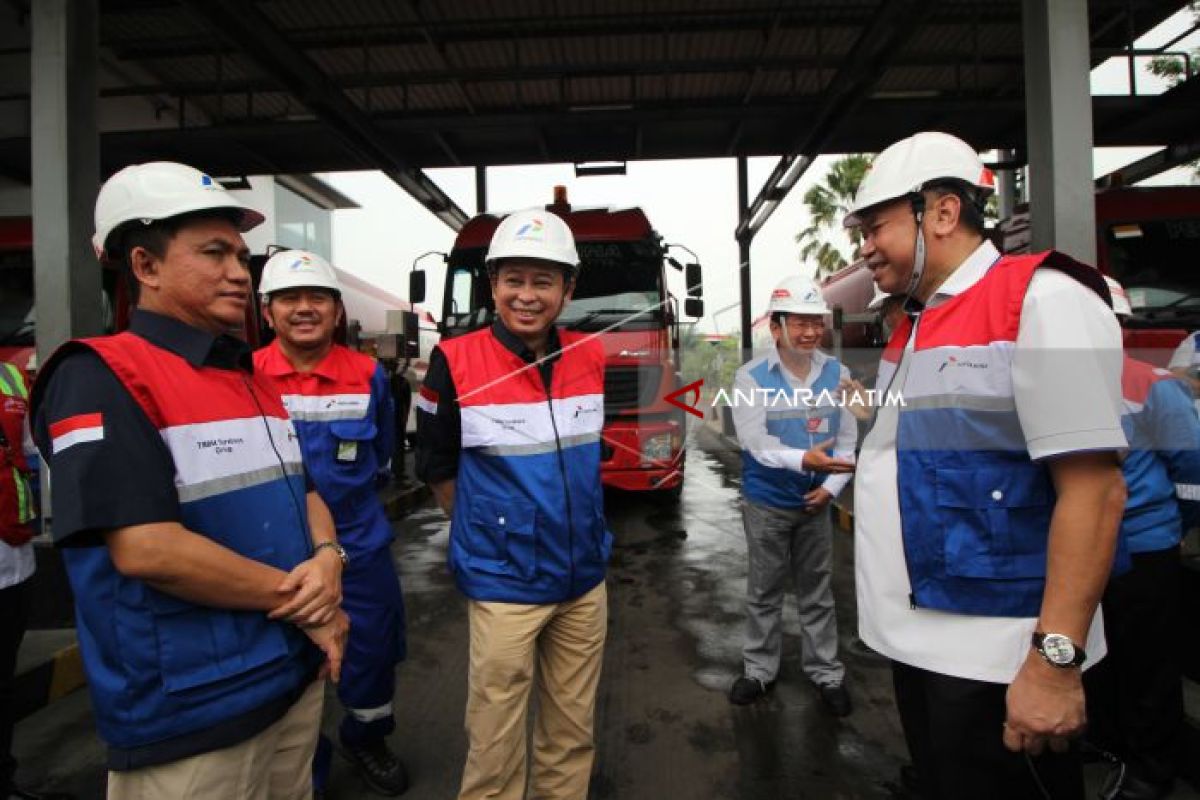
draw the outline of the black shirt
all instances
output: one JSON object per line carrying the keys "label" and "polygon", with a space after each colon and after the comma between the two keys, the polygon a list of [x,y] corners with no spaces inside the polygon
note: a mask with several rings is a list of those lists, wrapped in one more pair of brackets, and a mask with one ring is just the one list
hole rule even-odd
{"label": "black shirt", "polygon": [[[417,437],[416,466],[417,476],[427,484],[438,483],[456,478],[461,447],[461,419],[457,390],[446,359],[440,347],[434,347],[417,406]],[[538,359],[521,339],[496,320],[491,327],[491,332],[501,344],[529,365]],[[547,346],[547,357],[537,366],[545,387],[551,387],[554,366],[561,354],[557,328],[552,326],[549,331]],[[434,414],[423,407],[430,404],[437,409]]]}

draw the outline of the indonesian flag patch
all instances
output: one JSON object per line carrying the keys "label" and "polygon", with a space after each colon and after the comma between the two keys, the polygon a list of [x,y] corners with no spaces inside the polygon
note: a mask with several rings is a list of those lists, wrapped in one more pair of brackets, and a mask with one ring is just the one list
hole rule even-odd
{"label": "indonesian flag patch", "polygon": [[434,390],[426,386],[422,385],[415,400],[416,407],[431,415],[436,415],[439,401],[439,394]]}
{"label": "indonesian flag patch", "polygon": [[49,430],[52,441],[52,453],[57,454],[70,447],[81,443],[104,440],[104,426],[102,413],[97,412],[72,416],[50,424]]}

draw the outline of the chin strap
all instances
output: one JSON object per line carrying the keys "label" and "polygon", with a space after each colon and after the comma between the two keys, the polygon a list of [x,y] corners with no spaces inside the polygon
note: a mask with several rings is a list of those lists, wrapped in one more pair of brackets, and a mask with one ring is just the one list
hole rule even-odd
{"label": "chin strap", "polygon": [[913,268],[905,294],[912,297],[920,283],[926,266],[926,245],[923,230],[923,219],[925,211],[925,198],[919,191],[910,196],[910,201],[916,222],[916,236]]}

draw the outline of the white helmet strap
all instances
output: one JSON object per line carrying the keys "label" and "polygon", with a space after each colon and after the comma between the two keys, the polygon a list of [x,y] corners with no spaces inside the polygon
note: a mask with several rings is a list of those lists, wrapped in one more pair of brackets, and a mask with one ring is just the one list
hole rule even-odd
{"label": "white helmet strap", "polygon": [[916,223],[916,236],[913,267],[905,294],[910,297],[914,295],[922,279],[926,263],[926,244],[923,229],[923,220],[925,212],[925,198],[919,191],[911,196],[910,200]]}

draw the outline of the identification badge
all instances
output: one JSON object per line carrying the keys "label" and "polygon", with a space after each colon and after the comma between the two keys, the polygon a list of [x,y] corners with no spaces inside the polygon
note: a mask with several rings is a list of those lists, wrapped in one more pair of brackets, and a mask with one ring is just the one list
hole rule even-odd
{"label": "identification badge", "polygon": [[338,462],[352,462],[356,460],[357,456],[357,452],[358,442],[351,440],[347,441],[339,441],[338,444],[336,458]]}

